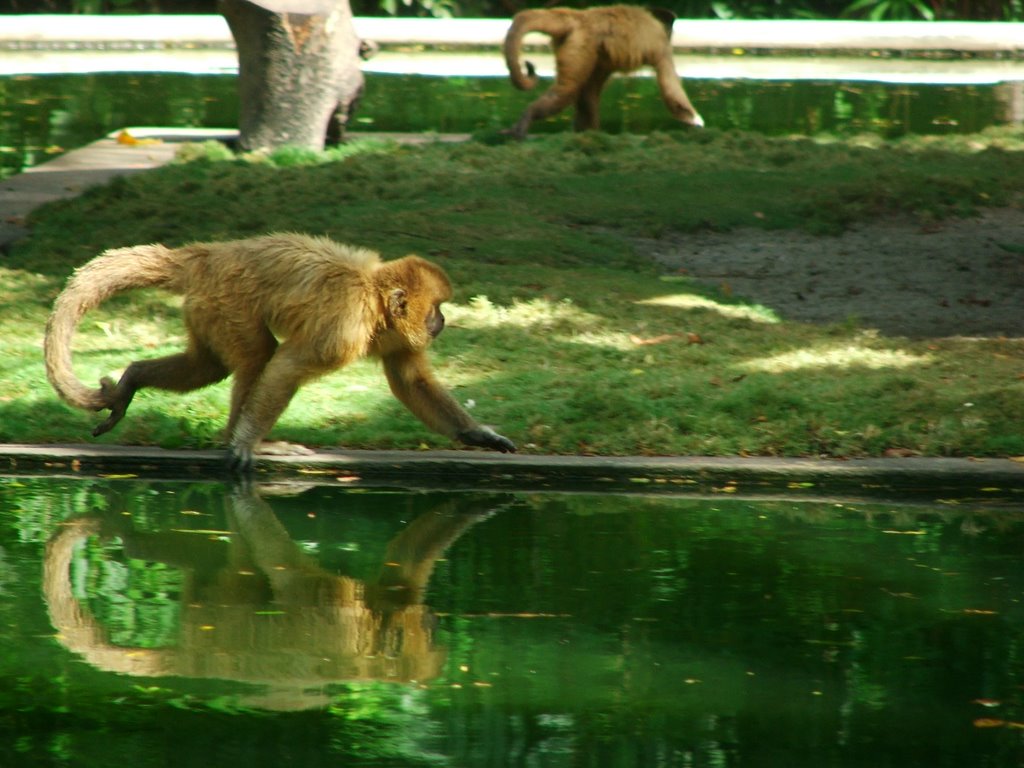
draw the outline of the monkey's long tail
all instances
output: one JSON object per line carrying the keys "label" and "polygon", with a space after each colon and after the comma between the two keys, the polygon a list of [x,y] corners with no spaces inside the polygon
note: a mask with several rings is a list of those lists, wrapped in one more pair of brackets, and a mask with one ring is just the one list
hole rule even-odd
{"label": "monkey's long tail", "polygon": [[536,30],[535,23],[535,15],[529,11],[524,11],[516,14],[504,40],[503,50],[511,81],[515,88],[522,90],[529,90],[535,87],[538,81],[533,64],[527,60],[525,63],[526,72],[520,62],[520,51],[523,37],[529,32]]}
{"label": "monkey's long tail", "polygon": [[178,273],[172,251],[161,245],[147,245],[109,250],[85,264],[76,271],[56,300],[45,330],[44,353],[47,378],[60,397],[70,405],[89,410],[98,410],[108,407],[100,389],[87,387],[74,374],[72,359],[72,343],[76,328],[84,315],[110,297],[127,289],[170,284]]}

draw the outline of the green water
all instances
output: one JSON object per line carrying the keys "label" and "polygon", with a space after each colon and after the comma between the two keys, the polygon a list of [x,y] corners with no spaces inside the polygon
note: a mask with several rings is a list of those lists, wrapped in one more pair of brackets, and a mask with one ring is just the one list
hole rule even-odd
{"label": "green water", "polygon": [[942,503],[910,507],[879,504],[591,495],[403,493],[325,486],[230,491],[218,484],[0,478],[0,766],[220,765],[273,766],[873,766],[1019,766],[1024,755],[1024,571],[1021,567],[1024,517],[1020,511]]}
{"label": "green water", "polygon": [[[0,77],[0,178],[126,126],[149,125],[176,127],[234,127],[237,123],[236,77],[230,75],[146,74],[91,74]],[[793,134],[801,135],[874,133],[889,136],[959,132],[968,133],[1006,122],[1011,111],[1009,85],[980,86],[904,85],[802,81],[686,80],[687,91],[711,128],[749,130],[772,135]],[[353,130],[463,132],[508,127],[535,94],[515,91],[504,78],[448,77],[368,74],[366,93]],[[645,132],[681,129],[668,115],[650,77],[613,80],[602,103],[602,128],[612,132]],[[535,124],[535,132],[569,130],[569,112],[558,118]]]}

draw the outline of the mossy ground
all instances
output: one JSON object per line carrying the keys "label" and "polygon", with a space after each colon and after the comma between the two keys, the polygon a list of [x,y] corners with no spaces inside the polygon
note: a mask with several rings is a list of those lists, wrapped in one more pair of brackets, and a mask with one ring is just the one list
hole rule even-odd
{"label": "mossy ground", "polygon": [[[916,341],[880,335],[853,322],[824,326],[782,321],[772,312],[675,277],[668,281],[634,244],[637,238],[747,226],[831,233],[874,216],[900,212],[925,220],[972,215],[982,206],[1016,204],[1024,187],[1024,138],[1017,129],[962,137],[886,142],[873,137],[825,143],[710,131],[647,135],[565,134],[508,144],[486,135],[465,143],[409,146],[366,140],[323,154],[290,151],[238,158],[215,146],[186,146],[178,163],[90,190],[78,198],[42,208],[31,218],[32,233],[0,266],[0,332],[5,340],[0,369],[0,440],[11,442],[82,441],[99,417],[63,406],[46,383],[40,356],[42,330],[52,300],[73,268],[107,248],[158,240],[174,246],[188,241],[244,237],[270,231],[306,231],[374,248],[388,258],[415,251],[447,269],[457,289],[448,327],[431,352],[441,378],[474,413],[531,452],[625,454],[881,455],[891,450],[936,455],[1016,455],[1024,453],[1024,343],[1017,339]],[[447,447],[450,443],[426,430],[391,397],[375,362],[364,362],[303,388],[272,436],[314,445],[377,448]],[[133,360],[179,349],[183,336],[174,297],[140,291],[114,300],[86,318],[76,342],[76,370],[89,383]],[[225,414],[228,384],[185,395],[142,392],[120,426],[101,441],[195,447],[218,445]],[[811,357],[815,364],[780,366],[766,362]]]}

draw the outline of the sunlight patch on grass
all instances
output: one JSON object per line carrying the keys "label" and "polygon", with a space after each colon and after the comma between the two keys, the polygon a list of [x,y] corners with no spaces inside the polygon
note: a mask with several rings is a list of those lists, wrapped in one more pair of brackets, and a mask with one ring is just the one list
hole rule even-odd
{"label": "sunlight patch on grass", "polygon": [[815,368],[833,368],[846,369],[854,367],[872,369],[907,368],[929,364],[934,360],[931,355],[916,355],[900,350],[873,349],[855,344],[841,346],[830,346],[799,350],[753,359],[744,363],[743,367],[753,371],[776,373]]}
{"label": "sunlight patch on grass", "polygon": [[567,299],[555,302],[545,299],[536,299],[526,302],[515,301],[510,307],[493,304],[486,296],[477,296],[470,299],[467,305],[452,304],[446,305],[446,313],[452,322],[462,327],[480,329],[512,326],[526,329],[566,327],[592,327],[601,323],[598,317],[581,309]]}
{"label": "sunlight patch on grass", "polygon": [[586,345],[621,351],[634,351],[638,348],[636,337],[626,333],[609,331],[603,332],[586,331],[568,336],[563,340],[569,343]]}
{"label": "sunlight patch on grass", "polygon": [[623,351],[636,350],[636,343],[629,333],[599,330],[603,324],[600,317],[581,309],[567,299],[556,301],[537,299],[526,302],[515,301],[511,306],[500,306],[493,303],[485,296],[472,297],[467,305],[449,305],[448,317],[454,324],[464,328],[506,328],[511,326],[535,331],[539,329],[549,332],[551,337],[568,343],[579,344]]}
{"label": "sunlight patch on grass", "polygon": [[19,302],[23,302],[32,300],[45,291],[50,281],[45,276],[34,274],[25,270],[0,268],[0,293],[4,298],[4,304],[12,306]]}
{"label": "sunlight patch on grass", "polygon": [[[92,327],[100,332],[101,336],[86,333],[81,336],[85,341],[80,344],[76,341],[76,348],[99,350],[149,351],[163,347],[170,347],[168,355],[179,351],[185,346],[186,340],[183,334],[170,332],[165,323],[157,322],[134,321],[117,318],[110,320],[96,320],[91,322]],[[88,327],[91,321],[87,320],[83,327]]]}
{"label": "sunlight patch on grass", "polygon": [[766,307],[758,305],[729,304],[716,301],[707,297],[691,294],[672,294],[641,300],[636,303],[647,306],[662,306],[685,310],[698,309],[704,309],[714,311],[727,318],[748,320],[753,322],[769,324],[778,324],[780,320],[776,313]]}

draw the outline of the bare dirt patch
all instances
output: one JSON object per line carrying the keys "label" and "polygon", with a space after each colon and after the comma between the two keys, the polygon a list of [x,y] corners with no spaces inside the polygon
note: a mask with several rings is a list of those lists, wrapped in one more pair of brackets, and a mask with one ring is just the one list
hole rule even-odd
{"label": "bare dirt patch", "polygon": [[645,241],[643,247],[663,266],[744,299],[769,307],[786,319],[824,323],[853,320],[887,334],[923,338],[957,336],[1024,337],[1024,209],[986,209],[976,218],[947,220],[923,226],[910,220],[894,218],[856,225],[839,236],[816,236],[800,232],[745,228],[722,233],[699,233],[676,238]]}

